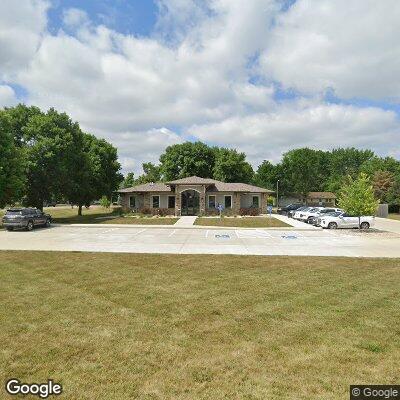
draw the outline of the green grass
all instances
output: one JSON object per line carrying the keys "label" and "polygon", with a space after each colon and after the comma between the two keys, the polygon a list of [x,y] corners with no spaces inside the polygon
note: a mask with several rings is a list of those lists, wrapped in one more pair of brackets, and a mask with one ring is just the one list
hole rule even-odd
{"label": "green grass", "polygon": [[0,381],[16,376],[25,382],[41,382],[51,378],[64,384],[64,399],[263,399],[290,399],[319,400],[348,398],[349,385],[356,383],[398,383],[398,362],[400,358],[400,259],[374,259],[232,256],[152,255],[41,252],[0,252],[0,344]]}
{"label": "green grass", "polygon": [[234,227],[247,227],[251,228],[272,227],[289,227],[291,226],[273,217],[253,217],[231,218],[220,218],[197,218],[194,225],[211,226]]}
{"label": "green grass", "polygon": [[400,220],[400,214],[391,213],[393,214],[389,214],[389,218],[391,219]]}
{"label": "green grass", "polygon": [[92,206],[88,209],[84,208],[82,210],[82,216],[77,216],[78,210],[75,206],[73,210],[69,207],[53,207],[45,208],[44,211],[52,216],[53,222],[58,223],[64,223],[73,224],[77,223],[90,224],[139,224],[152,225],[156,224],[163,225],[170,225],[175,223],[179,219],[175,218],[171,218],[131,217],[126,217],[120,216],[120,210],[118,207],[111,209],[105,209],[101,207]]}
{"label": "green grass", "polygon": [[171,225],[175,224],[178,220],[178,218],[166,217],[160,217],[156,218],[148,217],[122,217],[117,219],[105,220],[101,221],[101,223],[110,224],[131,224],[154,225]]}

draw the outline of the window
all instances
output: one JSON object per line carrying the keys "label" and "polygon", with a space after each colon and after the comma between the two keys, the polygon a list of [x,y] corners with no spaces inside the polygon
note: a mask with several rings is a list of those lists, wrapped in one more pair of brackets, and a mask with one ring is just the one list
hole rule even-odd
{"label": "window", "polygon": [[257,208],[259,208],[259,197],[257,196],[252,196],[252,207]]}
{"label": "window", "polygon": [[130,208],[135,208],[136,206],[135,196],[130,196],[129,200],[129,204]]}
{"label": "window", "polygon": [[224,203],[225,209],[227,209],[232,207],[232,196],[228,195],[227,196],[226,195],[224,199],[225,201],[225,205]]}
{"label": "window", "polygon": [[168,208],[173,209],[175,208],[175,196],[168,196]]}
{"label": "window", "polygon": [[216,202],[216,196],[214,195],[210,195],[208,198],[208,208],[215,208]]}
{"label": "window", "polygon": [[160,196],[152,196],[152,208],[159,208],[160,206]]}

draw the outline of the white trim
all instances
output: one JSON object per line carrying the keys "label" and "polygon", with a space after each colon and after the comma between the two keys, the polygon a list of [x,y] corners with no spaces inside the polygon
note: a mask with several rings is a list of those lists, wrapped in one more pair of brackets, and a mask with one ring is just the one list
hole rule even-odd
{"label": "white trim", "polygon": [[[160,195],[151,195],[151,208],[160,208],[161,203],[160,200],[161,200]],[[153,197],[154,199],[154,197],[158,197],[158,207],[154,207]]]}
{"label": "white trim", "polygon": [[231,199],[231,206],[227,209],[232,209],[233,207],[233,195],[224,195],[224,208],[228,208],[226,206],[226,197],[230,197]]}
{"label": "white trim", "polygon": [[[207,208],[215,208],[216,202],[216,195],[208,195],[207,198],[208,198],[207,201]],[[210,197],[214,197],[214,207],[210,207]]]}

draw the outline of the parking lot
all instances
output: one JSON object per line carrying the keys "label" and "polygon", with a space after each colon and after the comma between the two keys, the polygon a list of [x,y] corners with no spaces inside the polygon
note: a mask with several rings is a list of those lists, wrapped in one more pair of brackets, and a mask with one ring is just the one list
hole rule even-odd
{"label": "parking lot", "polygon": [[0,250],[43,250],[111,252],[153,253],[202,254],[284,255],[341,256],[362,257],[400,257],[400,235],[393,232],[373,232],[363,233],[350,230],[344,231],[283,229],[212,229],[161,227],[144,227],[122,226],[118,227],[98,226],[54,226],[50,228],[36,229],[32,232],[20,231],[12,232],[0,231]]}

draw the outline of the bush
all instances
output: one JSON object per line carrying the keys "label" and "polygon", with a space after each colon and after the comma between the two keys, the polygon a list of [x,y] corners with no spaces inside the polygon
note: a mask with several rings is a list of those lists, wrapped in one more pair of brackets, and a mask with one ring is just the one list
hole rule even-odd
{"label": "bush", "polygon": [[173,215],[175,210],[174,209],[164,208],[153,208],[145,207],[140,210],[140,212],[143,214],[155,216],[162,216]]}
{"label": "bush", "polygon": [[109,209],[111,205],[111,201],[109,200],[107,196],[105,196],[105,195],[101,197],[100,201],[100,205],[104,208]]}
{"label": "bush", "polygon": [[239,214],[242,216],[256,216],[260,215],[260,209],[258,208],[242,208],[239,210]]}

